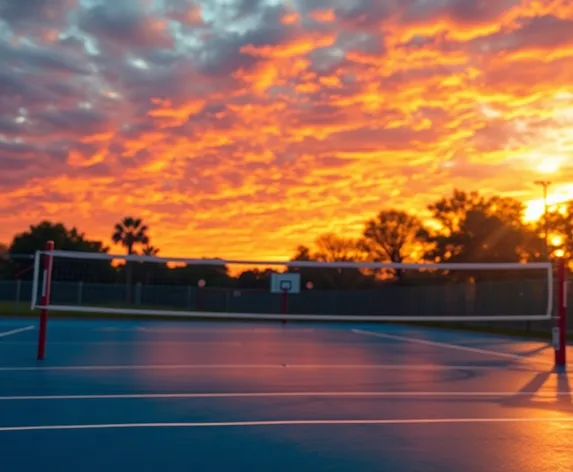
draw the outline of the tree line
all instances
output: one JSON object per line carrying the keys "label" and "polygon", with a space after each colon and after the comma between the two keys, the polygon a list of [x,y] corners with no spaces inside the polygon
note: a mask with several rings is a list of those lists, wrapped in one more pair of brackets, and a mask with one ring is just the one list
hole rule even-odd
{"label": "tree line", "polygon": [[[525,206],[515,198],[496,196],[485,196],[476,191],[468,192],[456,189],[450,196],[443,197],[427,206],[431,218],[425,222],[417,216],[404,211],[394,210],[382,210],[374,217],[364,222],[361,234],[358,238],[350,238],[334,233],[319,235],[312,248],[301,244],[297,249],[293,260],[340,261],[368,261],[397,263],[420,262],[455,263],[537,262],[560,257],[573,258],[573,201],[551,209],[547,215],[550,232],[549,245],[545,246],[544,221],[528,224],[524,222]],[[330,285],[364,285],[369,274],[359,271],[346,270],[330,275]],[[529,276],[525,274],[486,271],[457,273],[458,278],[488,278]],[[383,279],[403,282],[406,277],[402,269],[386,272]],[[314,269],[304,269],[310,278]]]}
{"label": "tree line", "polygon": [[[290,261],[363,261],[400,263],[407,262],[533,262],[555,257],[573,258],[573,201],[551,208],[546,217],[551,236],[547,248],[544,242],[545,221],[529,224],[524,223],[524,204],[510,197],[490,196],[455,189],[451,195],[439,199],[426,207],[432,217],[426,221],[409,212],[391,209],[380,211],[375,217],[365,220],[360,237],[352,238],[344,234],[328,233],[319,236],[312,246],[298,245]],[[97,280],[151,283],[194,284],[203,278],[211,286],[267,289],[272,270],[251,269],[230,276],[228,267],[200,265],[171,268],[155,263],[142,263],[113,266],[106,261],[92,263],[92,277]],[[57,249],[85,252],[109,252],[110,248],[101,241],[91,240],[76,228],[67,228],[64,224],[44,221],[15,236],[9,246],[0,249],[5,255],[0,264],[0,278],[29,277],[30,261],[20,257],[44,248],[46,241],[53,240]],[[351,269],[300,268],[303,281],[311,281],[316,288],[356,288],[391,282],[403,283],[409,279],[409,275],[400,270],[386,271],[367,271]],[[115,225],[110,235],[110,241],[123,246],[128,254],[159,255],[159,249],[151,244],[150,229],[140,218],[126,217]],[[62,273],[73,274],[72,264],[85,264],[85,261],[71,260],[66,263],[59,262]]]}

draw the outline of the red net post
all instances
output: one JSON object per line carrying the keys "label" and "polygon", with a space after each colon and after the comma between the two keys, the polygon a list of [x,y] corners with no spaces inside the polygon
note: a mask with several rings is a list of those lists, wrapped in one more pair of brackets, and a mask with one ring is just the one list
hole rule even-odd
{"label": "red net post", "polygon": [[[49,240],[46,244],[45,249],[48,253],[43,255],[42,260],[42,282],[41,305],[43,307],[49,306],[50,301],[51,279],[52,272],[53,256],[49,253],[54,250],[54,242]],[[45,356],[47,329],[48,310],[45,308],[41,308],[40,321],[37,358],[39,360],[43,360]]]}
{"label": "red net post", "polygon": [[566,262],[565,259],[560,259],[558,263],[557,278],[558,288],[557,292],[558,298],[557,314],[556,323],[554,329],[555,361],[555,367],[559,369],[564,369],[566,365],[566,340],[567,296],[568,298],[567,289]]}

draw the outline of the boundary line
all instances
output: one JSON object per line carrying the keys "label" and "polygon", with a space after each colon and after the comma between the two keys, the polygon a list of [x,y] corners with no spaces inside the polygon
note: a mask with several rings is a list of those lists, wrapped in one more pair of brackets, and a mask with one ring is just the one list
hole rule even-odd
{"label": "boundary line", "polygon": [[554,398],[558,396],[571,396],[571,391],[520,391],[516,392],[502,391],[479,391],[475,392],[463,391],[397,391],[365,392],[358,391],[338,392],[327,392],[312,391],[310,392],[233,392],[211,393],[164,393],[105,394],[54,395],[35,396],[31,395],[25,396],[0,396],[0,401],[86,400],[129,399],[200,399],[223,398],[262,398],[285,397],[369,397],[402,398],[445,397],[449,398],[456,397],[517,397]]}
{"label": "boundary line", "polygon": [[535,417],[531,418],[515,417],[501,418],[497,417],[489,418],[424,418],[402,419],[371,419],[367,420],[361,419],[339,420],[290,420],[219,422],[173,423],[133,423],[99,424],[53,425],[15,426],[0,427],[0,432],[33,431],[76,430],[117,429],[168,428],[194,428],[217,427],[250,427],[289,426],[334,425],[417,425],[450,424],[509,423],[573,423],[573,417],[555,417]]}
{"label": "boundary line", "polygon": [[[200,327],[186,326],[182,329],[172,328],[166,328],[158,326],[156,327],[136,327],[131,330],[155,334],[212,334],[210,333],[221,335],[221,330],[214,327]],[[233,329],[232,334],[250,335],[260,333],[275,333],[284,331],[281,327],[271,328],[255,328],[241,327],[238,329]],[[293,333],[308,332],[312,332],[316,330],[313,328],[289,328],[289,332]]]}
{"label": "boundary line", "polygon": [[[358,369],[379,370],[420,371],[453,371],[465,370],[484,371],[507,371],[509,366],[488,366],[456,365],[424,364],[414,365],[402,364],[322,364],[278,364],[205,364],[173,365],[81,365],[55,366],[32,366],[10,367],[0,367],[0,372],[52,371],[118,371],[141,370],[214,370],[237,369],[257,370],[272,369],[311,370],[323,369],[328,370],[354,370]],[[528,371],[535,371],[529,367]]]}
{"label": "boundary line", "polygon": [[23,332],[35,329],[35,326],[27,326],[29,327],[20,328],[5,332],[0,332],[0,338],[6,337],[12,335],[22,332]]}
{"label": "boundary line", "polygon": [[543,359],[532,359],[522,355],[502,352],[448,343],[409,337],[356,329],[352,329],[351,331],[357,334],[401,341],[411,343],[438,347],[460,351],[480,354],[490,356],[521,361],[525,361],[531,363],[537,363],[554,366],[554,363]]}
{"label": "boundary line", "polygon": [[[108,345],[186,345],[193,346],[197,345],[202,346],[208,345],[219,346],[221,345],[241,347],[245,345],[245,342],[233,341],[218,341],[214,342],[206,341],[171,341],[165,340],[167,341],[51,341],[49,345],[80,345],[85,346]],[[6,341],[4,345],[37,345],[37,342],[29,341]]]}

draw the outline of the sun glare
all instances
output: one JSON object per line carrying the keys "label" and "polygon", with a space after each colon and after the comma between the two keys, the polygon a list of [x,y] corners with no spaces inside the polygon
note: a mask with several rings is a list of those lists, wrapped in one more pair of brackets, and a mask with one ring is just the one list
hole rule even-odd
{"label": "sun glare", "polygon": [[563,244],[563,237],[559,235],[555,235],[551,237],[551,241],[550,241],[553,246],[561,246],[559,245]]}
{"label": "sun glare", "polygon": [[[558,205],[573,199],[573,183],[559,186],[551,187],[549,191],[548,204],[550,206]],[[545,206],[542,198],[534,199],[525,202],[526,207],[524,215],[524,222],[534,222],[539,220],[543,215]]]}
{"label": "sun glare", "polygon": [[545,174],[553,174],[559,171],[563,162],[563,158],[559,157],[544,157],[541,161],[537,167],[538,171]]}
{"label": "sun glare", "polygon": [[524,217],[525,221],[529,222],[533,222],[539,220],[543,216],[544,210],[544,203],[542,199],[537,200],[532,200],[527,203],[526,209]]}

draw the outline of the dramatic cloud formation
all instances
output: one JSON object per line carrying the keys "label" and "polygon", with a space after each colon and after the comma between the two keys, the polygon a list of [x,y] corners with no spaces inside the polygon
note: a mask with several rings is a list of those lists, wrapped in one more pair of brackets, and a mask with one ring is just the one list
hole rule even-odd
{"label": "dramatic cloud formation", "polygon": [[539,190],[532,183],[545,172],[553,182],[552,199],[573,198],[573,3],[567,0],[289,0],[155,0],[0,0],[0,173],[0,241],[42,219],[62,220],[87,232],[89,237],[109,240],[112,224],[125,215],[141,216],[151,225],[153,241],[167,255],[268,258],[289,256],[297,243],[309,243],[324,230],[355,236],[363,221],[382,208],[393,207],[424,213],[426,204],[455,187],[507,194],[529,202],[532,219],[540,212]]}

